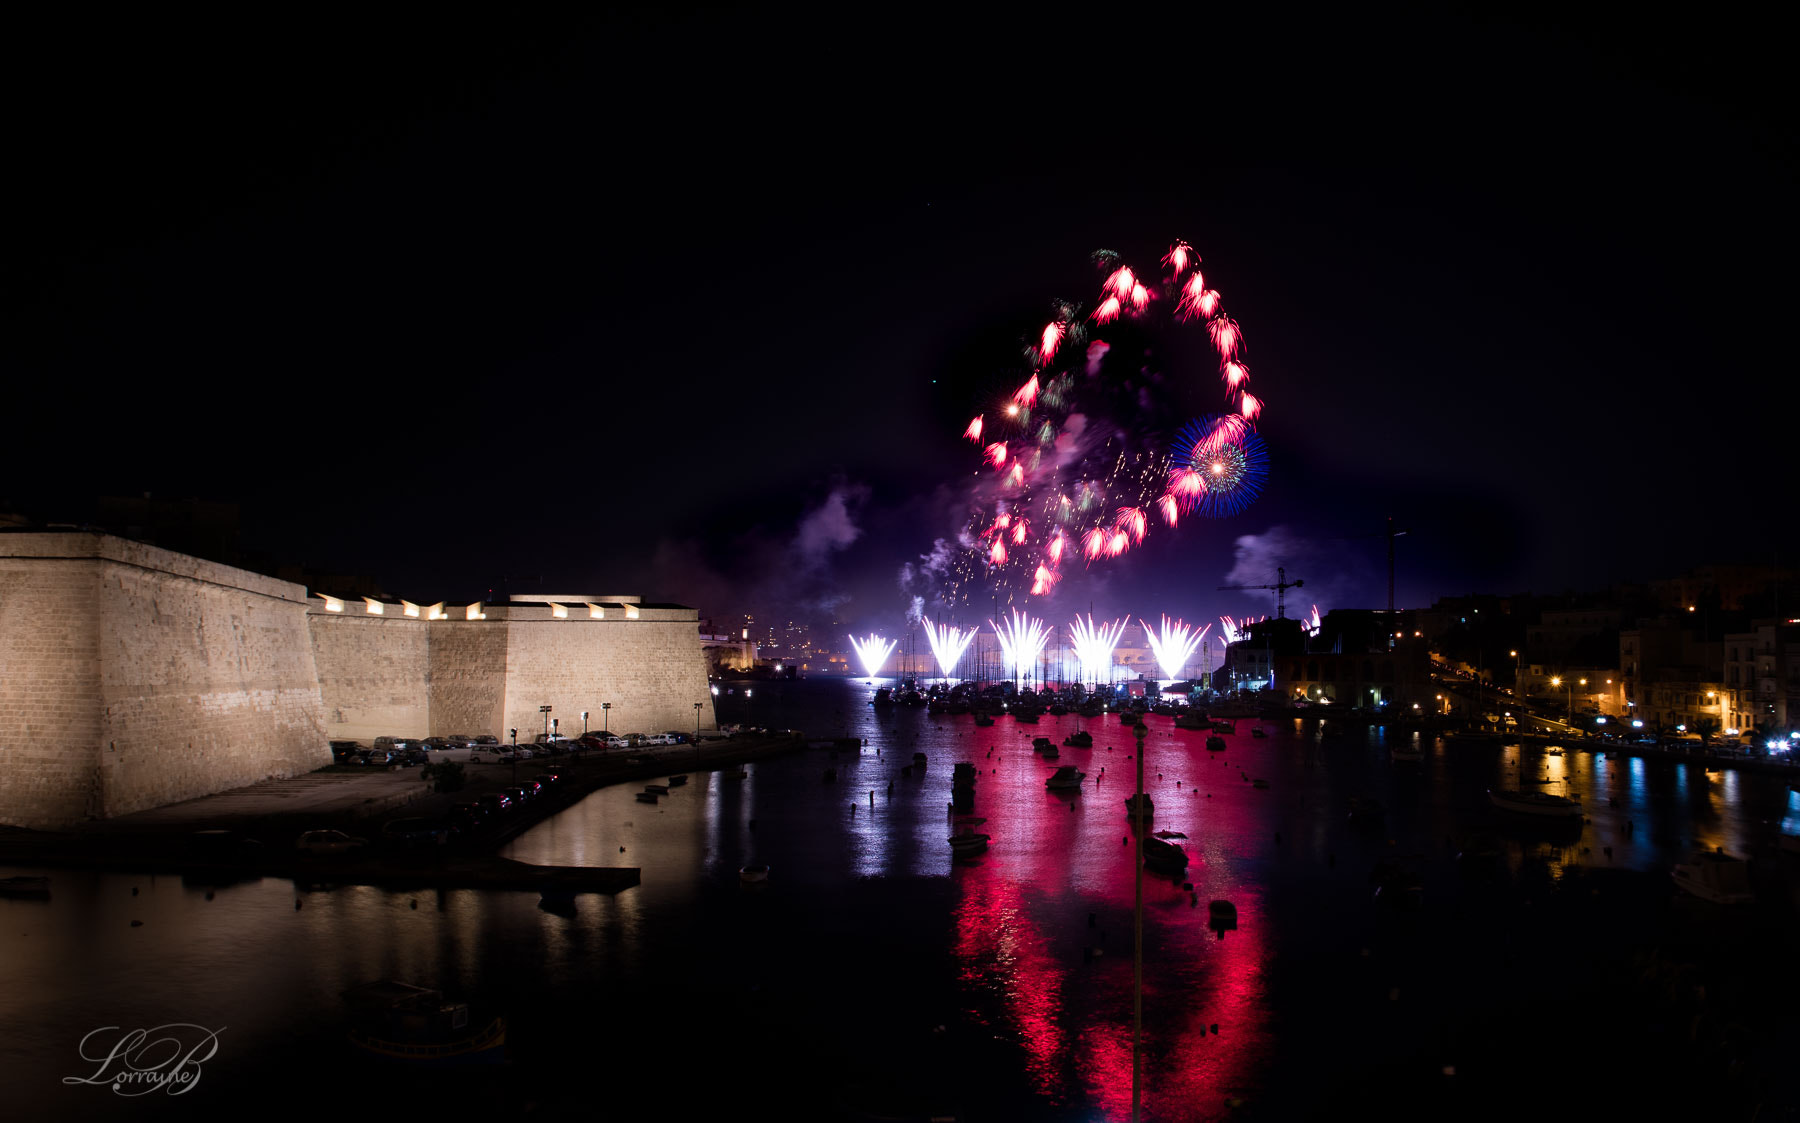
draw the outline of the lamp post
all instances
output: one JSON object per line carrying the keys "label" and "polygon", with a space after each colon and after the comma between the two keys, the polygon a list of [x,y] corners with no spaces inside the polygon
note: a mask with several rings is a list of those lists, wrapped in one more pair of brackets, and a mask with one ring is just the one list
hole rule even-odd
{"label": "lamp post", "polygon": [[540,705],[539,712],[544,715],[545,726],[544,732],[547,739],[549,732],[550,714],[553,708],[551,705]]}
{"label": "lamp post", "polygon": [[581,716],[583,723],[583,732],[582,736],[585,738],[588,732],[589,711],[582,711]]}
{"label": "lamp post", "polygon": [[703,703],[696,701],[693,705],[695,711],[696,721],[695,746],[696,762],[698,762],[698,758],[700,738],[700,727],[701,711]]}
{"label": "lamp post", "polygon": [[611,706],[610,702],[602,702],[603,718],[603,734],[609,734],[609,713]]}
{"label": "lamp post", "polygon": [[1522,658],[1519,651],[1513,650],[1508,652],[1515,658],[1515,675],[1514,690],[1516,697],[1520,689],[1520,684],[1519,680],[1522,667]]}
{"label": "lamp post", "polygon": [[[1552,676],[1550,683],[1553,688],[1558,685],[1563,685],[1564,680],[1559,676]],[[1572,699],[1570,704],[1572,710]]]}
{"label": "lamp post", "polygon": [[751,724],[753,719],[753,712],[751,708],[750,701],[753,695],[753,688],[746,688],[745,692],[746,700],[746,724]]}

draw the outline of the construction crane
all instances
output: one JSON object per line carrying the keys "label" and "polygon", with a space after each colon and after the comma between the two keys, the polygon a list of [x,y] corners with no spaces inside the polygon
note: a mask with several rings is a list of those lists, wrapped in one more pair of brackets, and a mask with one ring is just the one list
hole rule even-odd
{"label": "construction crane", "polygon": [[1273,584],[1227,586],[1218,587],[1218,591],[1239,590],[1275,590],[1277,595],[1278,620],[1285,617],[1284,595],[1286,589],[1303,587],[1303,580],[1299,579],[1290,583],[1285,581],[1285,567],[1278,567],[1278,582]]}

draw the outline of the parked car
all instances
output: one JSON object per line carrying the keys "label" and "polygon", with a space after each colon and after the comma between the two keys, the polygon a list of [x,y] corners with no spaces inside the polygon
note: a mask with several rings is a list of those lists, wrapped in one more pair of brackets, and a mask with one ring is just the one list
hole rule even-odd
{"label": "parked car", "polygon": [[517,805],[522,805],[533,796],[534,792],[522,787],[509,787],[501,790]]}
{"label": "parked car", "polygon": [[441,820],[420,817],[393,819],[384,825],[381,832],[383,837],[408,845],[435,844],[447,841],[449,826]]}
{"label": "parked car", "polygon": [[357,762],[365,766],[378,767],[385,767],[393,762],[393,753],[386,749],[372,749],[364,753],[359,754]]}
{"label": "parked car", "polygon": [[526,778],[516,785],[525,791],[528,797],[535,797],[541,795],[549,786],[539,778]]}
{"label": "parked car", "polygon": [[500,743],[498,738],[493,735],[477,735],[473,740],[472,744],[475,746],[496,746]]}
{"label": "parked car", "polygon": [[316,855],[339,855],[359,853],[367,844],[367,840],[336,830],[315,830],[302,833],[295,842],[296,848],[305,853]]}
{"label": "parked car", "polygon": [[514,805],[512,799],[505,792],[488,792],[478,797],[477,804],[486,810],[490,816],[500,814],[511,809]]}
{"label": "parked car", "polygon": [[539,782],[547,786],[553,786],[561,782],[562,778],[561,773],[554,771],[545,771],[536,778]]}
{"label": "parked car", "polygon": [[406,766],[424,765],[430,763],[429,752],[422,746],[410,746],[403,751],[397,763]]}

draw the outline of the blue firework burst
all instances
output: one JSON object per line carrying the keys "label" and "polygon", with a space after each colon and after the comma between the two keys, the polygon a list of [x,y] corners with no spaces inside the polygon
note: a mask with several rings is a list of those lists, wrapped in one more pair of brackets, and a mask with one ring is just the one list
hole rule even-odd
{"label": "blue firework burst", "polygon": [[1268,476],[1267,446],[1258,433],[1239,416],[1214,414],[1192,420],[1179,432],[1172,450],[1172,471],[1179,480],[1183,472],[1192,473],[1183,487],[1178,482],[1172,485],[1185,512],[1212,518],[1223,518],[1238,514],[1257,499]]}

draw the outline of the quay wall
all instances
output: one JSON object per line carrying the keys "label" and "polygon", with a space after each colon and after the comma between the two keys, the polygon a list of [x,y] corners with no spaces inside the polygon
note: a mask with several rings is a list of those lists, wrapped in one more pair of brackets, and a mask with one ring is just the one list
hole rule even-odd
{"label": "quay wall", "polygon": [[695,703],[700,703],[699,724],[702,729],[716,728],[706,660],[699,637],[697,610],[683,608],[643,609],[632,619],[553,619],[545,608],[508,607],[508,668],[504,726],[518,729],[521,742],[544,732],[542,705],[550,705],[561,734],[578,736],[582,731],[581,711],[588,711],[587,728],[622,733],[690,732],[696,728]]}

